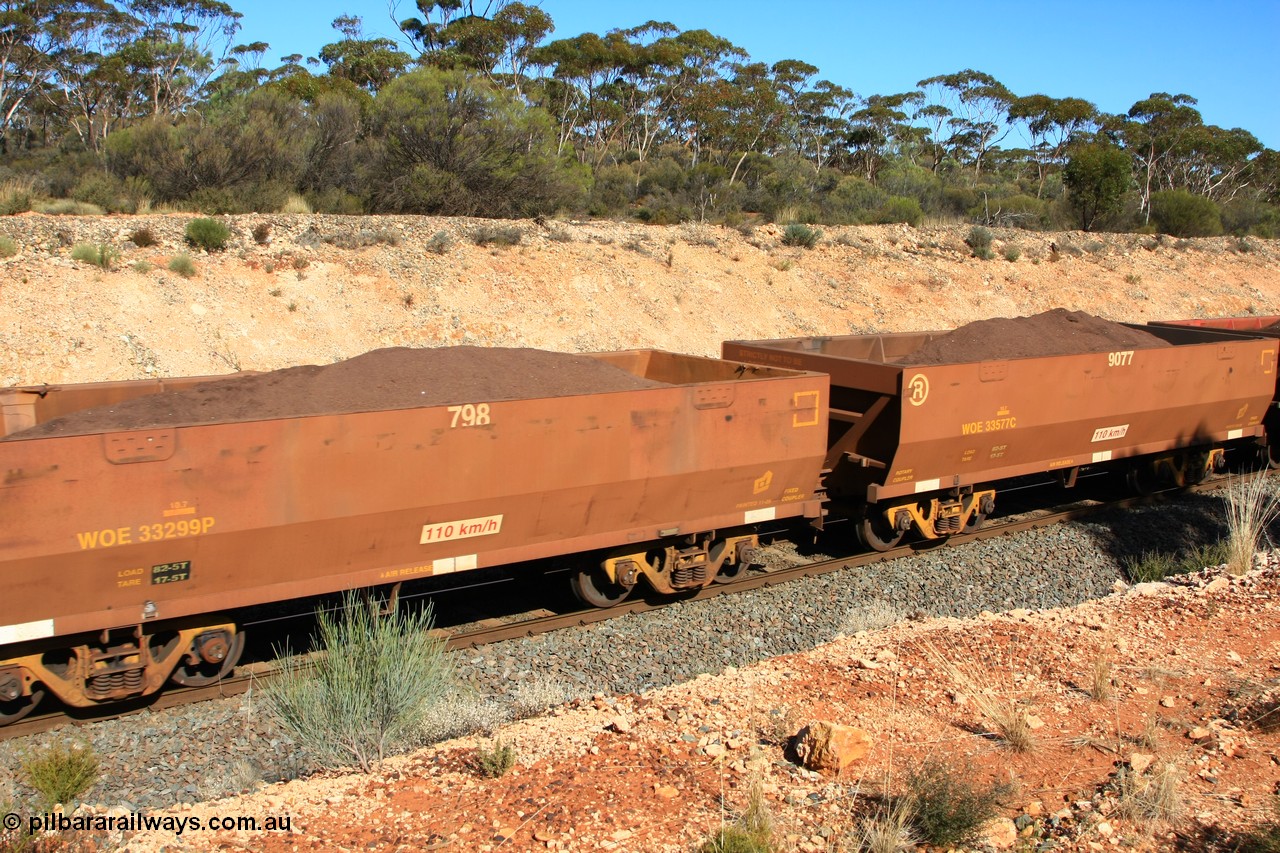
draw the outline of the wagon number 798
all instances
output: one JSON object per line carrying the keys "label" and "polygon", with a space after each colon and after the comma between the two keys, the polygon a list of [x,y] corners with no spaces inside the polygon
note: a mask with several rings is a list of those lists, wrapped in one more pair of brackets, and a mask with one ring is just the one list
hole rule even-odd
{"label": "wagon number 798", "polygon": [[463,427],[482,426],[490,424],[490,405],[485,403],[471,404],[449,406],[448,410],[452,415],[451,428]]}
{"label": "wagon number 798", "polygon": [[1134,351],[1123,351],[1108,353],[1108,367],[1130,366],[1133,361]]}

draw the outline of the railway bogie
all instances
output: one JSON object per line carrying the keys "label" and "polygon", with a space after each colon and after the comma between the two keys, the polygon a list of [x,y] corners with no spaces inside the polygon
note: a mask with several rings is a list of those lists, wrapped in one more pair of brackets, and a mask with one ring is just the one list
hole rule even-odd
{"label": "railway bogie", "polygon": [[169,680],[188,686],[204,686],[224,676],[236,665],[245,640],[233,622],[211,621],[207,618],[177,624],[105,629],[94,635],[57,638],[18,644],[8,649],[7,659],[0,663],[0,722],[13,722],[27,715],[48,691],[71,708],[90,708],[117,701],[147,696],[157,692]]}

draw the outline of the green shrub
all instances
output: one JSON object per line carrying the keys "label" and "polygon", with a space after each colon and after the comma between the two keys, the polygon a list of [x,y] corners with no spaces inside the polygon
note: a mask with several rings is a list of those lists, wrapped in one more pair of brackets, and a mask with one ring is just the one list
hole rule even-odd
{"label": "green shrub", "polygon": [[485,225],[474,230],[471,235],[472,241],[479,246],[495,245],[500,246],[516,246],[523,240],[523,233],[521,229],[515,226],[503,226]]}
{"label": "green shrub", "polygon": [[1218,207],[1211,199],[1193,194],[1185,190],[1169,190],[1151,194],[1151,216],[1162,232],[1178,237],[1200,237],[1220,235],[1223,231],[1222,218]]}
{"label": "green shrub", "polygon": [[426,250],[439,255],[443,255],[447,253],[452,245],[452,240],[446,231],[438,231],[426,242],[425,246]]}
{"label": "green shrub", "polygon": [[192,278],[196,273],[196,268],[194,263],[189,255],[184,253],[174,256],[168,263],[167,268],[171,271],[176,273],[186,278]]}
{"label": "green shrub", "polygon": [[995,256],[994,250],[989,246],[982,246],[973,249],[973,255],[978,258],[984,260],[992,260]]}
{"label": "green shrub", "polygon": [[139,260],[132,263],[132,267],[137,273],[144,274],[151,272],[155,267],[154,263],[144,260]]}
{"label": "green shrub", "polygon": [[506,774],[515,764],[516,754],[514,747],[498,739],[490,749],[482,746],[477,747],[475,759],[476,770],[488,778],[499,778]]}
{"label": "green shrub", "polygon": [[17,244],[14,240],[6,236],[0,235],[0,258],[6,258],[11,257],[17,254],[18,250]]}
{"label": "green shrub", "polygon": [[962,773],[936,759],[929,759],[908,773],[905,782],[906,793],[911,806],[911,824],[922,841],[941,848],[969,846],[979,839],[983,825],[995,816],[1001,790],[994,786],[980,787],[974,784],[971,773]]}
{"label": "green shrub", "polygon": [[224,249],[230,236],[229,230],[225,224],[215,219],[202,217],[191,220],[185,230],[186,241],[193,246],[209,251],[219,251]]}
{"label": "green shrub", "polygon": [[1271,204],[1255,199],[1237,199],[1224,205],[1221,215],[1223,227],[1226,232],[1239,235],[1250,235],[1267,239],[1280,237],[1280,205]]}
{"label": "green shrub", "polygon": [[1161,581],[1168,576],[1186,574],[1199,571],[1206,567],[1219,565],[1229,562],[1230,556],[1229,542],[1223,541],[1193,547],[1181,554],[1162,552],[1145,552],[1139,557],[1126,559],[1123,565],[1124,571],[1132,582],[1137,583]]}
{"label": "green shrub", "polygon": [[80,745],[63,744],[49,748],[39,755],[25,757],[22,762],[22,772],[27,784],[38,792],[47,806],[58,804],[68,805],[77,797],[89,789],[97,780],[99,772],[99,761],[92,747],[87,744]]}
{"label": "green shrub", "polygon": [[71,254],[72,259],[94,265],[107,270],[113,267],[119,256],[118,250],[108,244],[98,244],[78,243],[73,248]]}
{"label": "green shrub", "polygon": [[140,248],[150,247],[158,244],[158,239],[150,228],[144,227],[135,230],[130,235],[129,240],[136,246]]}
{"label": "green shrub", "polygon": [[285,660],[277,677],[265,685],[262,698],[269,714],[321,767],[334,768],[354,763],[367,773],[389,753],[411,745],[427,709],[442,698],[453,684],[453,665],[443,639],[431,636],[432,612],[429,606],[413,616],[400,610],[380,616],[378,602],[362,600],[355,592],[346,594],[340,614],[319,613],[316,645],[326,651],[308,666],[294,656]]}
{"label": "green shrub", "polygon": [[905,223],[917,228],[923,220],[924,213],[919,201],[914,198],[895,196],[889,199],[877,212],[876,221],[882,224]]}
{"label": "green shrub", "polygon": [[[975,256],[987,258],[991,258],[990,250],[994,235],[988,228],[981,226],[974,226],[969,232],[965,239],[965,243],[972,249]],[[981,250],[988,250],[986,255],[981,254]]]}
{"label": "green shrub", "polygon": [[107,211],[120,211],[123,205],[121,197],[123,188],[120,181],[104,173],[95,171],[81,177],[71,194],[76,201],[88,203]]}
{"label": "green shrub", "polygon": [[1010,244],[1005,246],[1003,254],[1005,260],[1012,263],[1020,259],[1022,255],[1022,250],[1015,244]]}
{"label": "green shrub", "polygon": [[802,223],[792,223],[785,228],[781,241],[783,245],[807,248],[814,248],[821,235],[820,231]]}

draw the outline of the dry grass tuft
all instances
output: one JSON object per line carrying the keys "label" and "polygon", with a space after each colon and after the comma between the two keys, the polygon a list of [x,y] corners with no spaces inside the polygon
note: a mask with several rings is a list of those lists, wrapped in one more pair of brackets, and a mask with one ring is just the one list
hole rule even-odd
{"label": "dry grass tuft", "polygon": [[870,853],[897,853],[914,849],[918,843],[911,826],[913,817],[911,805],[908,801],[900,799],[892,805],[860,820],[854,831],[853,849]]}
{"label": "dry grass tuft", "polygon": [[1145,775],[1136,774],[1126,768],[1122,768],[1117,775],[1116,786],[1118,797],[1118,810],[1122,816],[1137,821],[1172,823],[1181,815],[1184,803],[1181,795],[1182,771],[1174,764],[1162,762]]}
{"label": "dry grass tuft", "polygon": [[979,713],[992,726],[994,734],[1008,747],[1017,752],[1030,752],[1036,744],[1026,710],[1019,699],[1002,690],[990,680],[987,667],[978,661],[949,658],[933,646],[924,645],[923,652],[955,685],[961,692],[967,695]]}
{"label": "dry grass tuft", "polygon": [[1113,668],[1111,660],[1105,656],[1094,659],[1088,674],[1087,692],[1094,702],[1106,702],[1114,695],[1113,674]]}
{"label": "dry grass tuft", "polygon": [[710,838],[700,845],[698,853],[769,853],[773,848],[773,821],[764,796],[762,780],[757,777],[753,781],[749,790],[747,804],[740,818],[732,824],[725,824]]}
{"label": "dry grass tuft", "polygon": [[287,196],[280,209],[280,214],[311,214],[313,211],[311,204],[301,195],[291,193]]}
{"label": "dry grass tuft", "polygon": [[1227,488],[1227,522],[1229,533],[1227,566],[1230,574],[1241,575],[1252,569],[1254,556],[1270,525],[1280,517],[1280,497],[1277,493],[1275,480],[1267,474],[1247,479],[1235,479]]}

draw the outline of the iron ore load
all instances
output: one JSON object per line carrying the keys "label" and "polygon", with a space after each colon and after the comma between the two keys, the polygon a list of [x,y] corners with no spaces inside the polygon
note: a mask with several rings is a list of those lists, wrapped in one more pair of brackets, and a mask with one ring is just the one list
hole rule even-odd
{"label": "iron ore load", "polygon": [[1262,421],[1275,391],[1276,341],[1236,337],[1214,332],[1125,325],[1059,309],[1032,317],[981,321],[951,332],[879,334],[725,343],[723,357],[755,364],[828,373],[832,382],[826,489],[857,520],[860,536],[869,547],[888,551],[910,533],[930,540],[977,528],[994,509],[998,482],[1015,477],[1050,472],[1071,487],[1083,467],[1122,465],[1136,491],[1197,482],[1222,465],[1225,444],[1263,437]]}
{"label": "iron ore load", "polygon": [[573,577],[582,599],[603,606],[623,598],[642,578],[662,593],[699,588],[742,567],[758,543],[753,524],[819,513],[819,476],[824,449],[828,377],[654,351],[567,355],[535,351],[462,348],[377,352],[333,366],[300,368],[214,381],[147,381],[9,389],[0,395],[9,439],[0,443],[0,467],[7,473],[0,494],[0,577],[0,721],[17,719],[47,690],[79,707],[153,692],[169,679],[185,685],[208,684],[231,670],[244,641],[230,610],[257,604],[542,558],[593,555]]}
{"label": "iron ore load", "polygon": [[1226,447],[1262,448],[1266,414],[1276,393],[1276,338],[1227,331],[1115,324],[1084,314],[1055,311],[1033,317],[984,321],[949,332],[881,334],[726,343],[722,360],[648,350],[573,356],[519,348],[382,349],[340,363],[253,374],[1,389],[0,463],[0,724],[22,718],[48,691],[71,706],[90,707],[153,693],[166,683],[209,685],[233,669],[244,643],[242,608],[353,589],[380,587],[393,595],[405,581],[540,560],[568,569],[575,593],[590,606],[611,606],[642,584],[668,596],[732,578],[753,562],[761,533],[852,520],[869,547],[887,551],[907,536],[938,540],[982,525],[1010,478],[1050,472],[1069,487],[1083,468],[1118,467],[1138,490],[1194,482],[1221,465]]}

